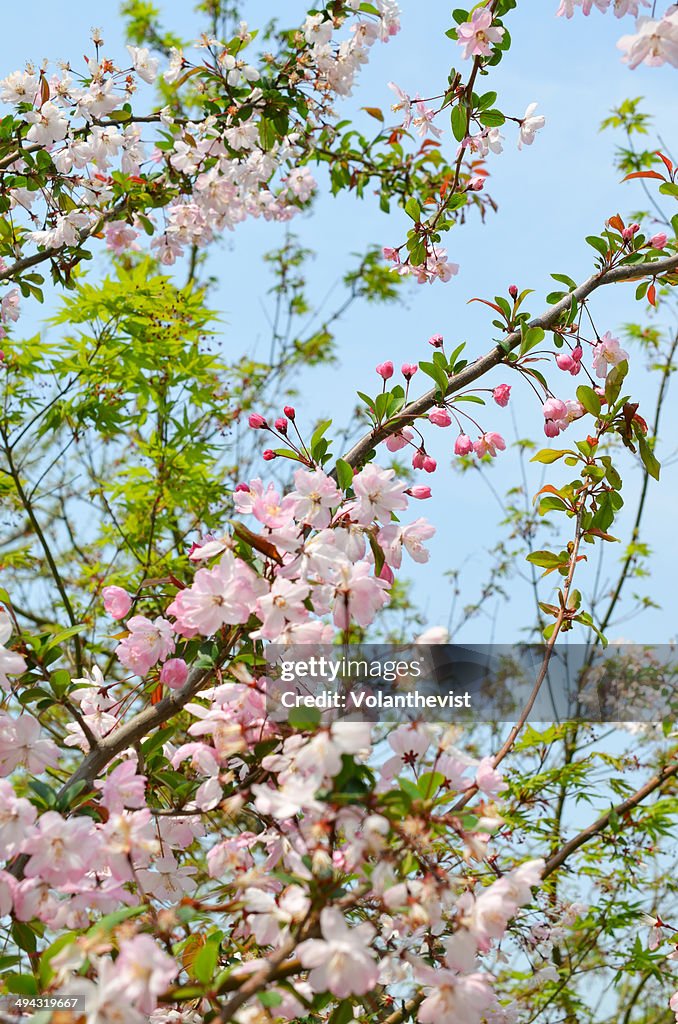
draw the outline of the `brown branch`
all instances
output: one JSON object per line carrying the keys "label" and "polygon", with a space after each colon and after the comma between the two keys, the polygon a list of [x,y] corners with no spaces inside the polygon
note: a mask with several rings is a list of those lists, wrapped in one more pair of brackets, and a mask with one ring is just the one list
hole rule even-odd
{"label": "brown branch", "polygon": [[613,815],[620,817],[638,805],[654,791],[661,787],[668,780],[678,774],[678,760],[676,762],[663,768],[631,796],[615,806],[562,846],[559,851],[550,857],[546,862],[543,878],[547,877],[563,864],[569,856],[608,826]]}
{"label": "brown branch", "polygon": [[[557,303],[528,323],[528,327],[538,327],[547,330],[556,325],[563,314],[569,310],[573,296],[579,303],[600,287],[644,277],[657,277],[678,270],[678,254],[650,262],[616,267],[610,270],[596,273]],[[343,458],[353,467],[358,467],[373,448],[387,437],[426,413],[436,402],[437,389],[433,388],[404,407],[400,414],[386,424],[375,427],[355,444]],[[481,377],[504,360],[508,350],[512,350],[520,345],[522,338],[521,331],[514,331],[506,335],[503,343],[505,348],[497,346],[468,365],[451,379],[446,392],[446,396],[452,395]]]}

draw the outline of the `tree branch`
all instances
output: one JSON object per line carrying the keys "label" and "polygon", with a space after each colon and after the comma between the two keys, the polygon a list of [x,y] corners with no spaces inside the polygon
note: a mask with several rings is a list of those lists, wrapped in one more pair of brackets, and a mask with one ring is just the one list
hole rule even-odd
{"label": "tree branch", "polygon": [[[608,271],[596,273],[557,303],[528,323],[528,327],[538,327],[547,330],[556,325],[562,316],[570,307],[573,296],[579,303],[600,287],[646,277],[656,277],[678,270],[678,254],[650,262],[616,267]],[[385,424],[374,428],[357,442],[343,458],[353,467],[359,467],[369,452],[380,442],[425,413],[435,404],[437,391],[434,387],[404,407],[399,416]],[[497,346],[468,365],[451,379],[446,392],[446,396],[456,393],[501,363],[505,358],[507,350],[513,350],[521,344],[522,336],[521,331],[513,331],[504,338],[506,349]]]}

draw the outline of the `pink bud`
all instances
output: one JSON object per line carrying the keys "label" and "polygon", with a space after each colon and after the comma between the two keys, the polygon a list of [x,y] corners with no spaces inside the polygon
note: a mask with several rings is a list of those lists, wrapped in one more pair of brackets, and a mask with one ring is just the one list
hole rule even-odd
{"label": "pink bud", "polygon": [[556,364],[560,370],[571,372],[576,363],[571,355],[568,351],[567,353],[562,353],[556,356]]}
{"label": "pink bud", "polygon": [[518,296],[518,287],[514,284],[509,287],[508,291],[511,298],[515,301]]}
{"label": "pink bud", "polygon": [[394,373],[394,366],[392,361],[387,361],[376,365],[376,372],[385,380],[390,379]]}
{"label": "pink bud", "polygon": [[435,348],[442,348],[444,343],[443,337],[441,334],[437,334],[430,337],[428,341],[428,344]]}
{"label": "pink bud", "polygon": [[546,420],[544,426],[544,431],[547,437],[552,438],[557,437],[560,432],[560,427],[558,421],[550,420]]}
{"label": "pink bud", "polygon": [[436,460],[431,457],[426,455],[423,460],[423,467],[424,471],[428,473],[432,473],[436,470],[437,466]]}
{"label": "pink bud", "polygon": [[246,483],[242,482],[237,484],[235,488],[235,492],[250,492],[250,486]]}
{"label": "pink bud", "polygon": [[130,611],[132,604],[131,596],[122,588],[118,586],[110,586],[103,589],[102,595],[106,612],[115,620],[122,620]]}
{"label": "pink bud", "polygon": [[251,428],[258,429],[262,429],[267,428],[268,425],[266,419],[261,415],[256,413],[252,413],[249,417],[248,423]]}
{"label": "pink bud", "polygon": [[272,449],[263,450],[262,457],[265,461],[270,461],[276,458],[276,454]]}
{"label": "pink bud", "polygon": [[460,433],[455,442],[454,449],[454,453],[459,456],[464,456],[469,454],[473,449],[473,444],[469,436],[464,433]]}
{"label": "pink bud", "polygon": [[484,187],[484,178],[481,176],[476,176],[470,179],[467,186],[468,190],[477,191],[481,191]]}
{"label": "pink bud", "polygon": [[167,659],[163,666],[160,675],[160,682],[166,685],[172,689],[178,689],[185,683],[188,676],[188,667],[185,661],[180,658]]}
{"label": "pink bud", "polygon": [[288,423],[287,419],[283,417],[280,417],[275,420],[275,428],[279,433],[284,434],[287,432]]}
{"label": "pink bud", "polygon": [[406,490],[405,493],[416,499],[420,499],[421,500],[431,498],[431,488],[423,485],[416,485]]}
{"label": "pink bud", "polygon": [[581,362],[583,355],[583,350],[581,345],[577,344],[572,351],[572,359],[576,362]]}
{"label": "pink bud", "polygon": [[414,376],[418,370],[418,364],[411,364],[403,363],[401,369],[401,371],[406,380],[410,380]]}
{"label": "pink bud", "polygon": [[424,464],[424,459],[426,456],[425,450],[421,448],[414,453],[412,460],[412,464],[413,468],[418,469],[422,469]]}
{"label": "pink bud", "polygon": [[442,427],[449,427],[452,421],[450,416],[446,409],[442,408],[434,408],[429,414],[429,421],[435,425]]}
{"label": "pink bud", "polygon": [[378,573],[378,578],[386,581],[390,586],[394,581],[394,575],[392,570],[388,563],[384,561],[384,563],[379,574]]}
{"label": "pink bud", "polygon": [[294,421],[295,419],[295,411],[294,407],[289,406],[285,406],[283,410],[284,414],[289,420]]}
{"label": "pink bud", "polygon": [[499,406],[503,407],[507,406],[510,398],[511,386],[506,384],[502,384],[494,388],[493,393],[493,399]]}
{"label": "pink bud", "polygon": [[622,237],[624,241],[628,241],[632,239],[639,229],[641,225],[635,223],[627,227],[622,230]]}
{"label": "pink bud", "polygon": [[653,236],[649,241],[651,247],[658,250],[663,249],[666,244],[667,240],[667,236],[664,232],[660,232]]}

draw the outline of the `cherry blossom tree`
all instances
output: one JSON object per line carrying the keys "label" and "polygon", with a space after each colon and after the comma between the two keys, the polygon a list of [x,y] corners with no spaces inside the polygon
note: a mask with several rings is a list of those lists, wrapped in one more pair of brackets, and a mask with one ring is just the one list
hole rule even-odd
{"label": "cherry blossom tree", "polygon": [[[607,122],[625,141],[616,158],[624,180],[641,183],[651,210],[623,217],[605,207],[590,230],[591,274],[581,282],[555,270],[556,289],[539,303],[527,287],[489,298],[454,293],[464,234],[496,211],[488,186],[505,145],[536,147],[548,124],[531,96],[523,112],[507,111],[489,79],[510,48],[513,0],[487,0],[452,13],[448,34],[455,64],[436,96],[423,98],[392,82],[393,110],[365,106],[377,135],[364,135],[341,112],[372,52],[402,29],[395,0],[330,0],[291,27],[253,28],[219,0],[200,6],[209,23],[191,44],[164,30],[151,4],[126,2],[127,54],[110,54],[98,30],[81,65],[26,65],[0,80],[0,320],[0,483],[4,528],[0,598],[0,927],[4,1022],[19,1021],[25,1004],[39,1021],[103,1024],[312,1021],[444,1024],[677,1019],[675,849],[677,752],[674,720],[634,727],[633,749],[609,746],[582,720],[536,725],[528,719],[566,635],[573,631],[593,663],[629,581],[641,576],[647,553],[639,534],[650,488],[661,487],[656,446],[678,339],[670,323],[678,274],[677,168],[662,143],[639,149],[650,127],[637,99],[618,106]],[[265,655],[270,645],[439,644],[449,637],[443,622],[424,630],[402,578],[409,562],[424,564],[441,514],[421,515],[443,472],[488,474],[494,460],[514,460],[518,479],[527,453],[545,475],[535,500],[504,502],[496,570],[475,607],[504,584],[509,563],[529,572],[535,599],[524,626],[543,641],[529,697],[511,722],[457,728],[422,720],[393,725],[270,712],[275,683]],[[209,306],[212,245],[250,219],[286,223],[312,208],[316,195],[346,191],[409,220],[384,219],[384,236],[346,271],[337,305],[309,332],[297,323],[309,307],[302,270],[307,255],[291,230],[266,259],[275,283],[270,359],[216,353],[217,321]],[[359,414],[343,434],[328,420],[312,423],[294,386],[297,370],[335,359],[334,327],[350,304],[391,303],[408,284],[450,289],[454,301],[478,301],[488,312],[488,343],[476,353],[433,334],[417,362],[381,361],[358,392]],[[678,6],[644,0],[563,0],[557,13],[567,19],[605,12],[628,28],[617,44],[628,67],[678,65]],[[642,468],[633,529],[613,587],[585,601],[587,559],[615,539],[625,467]],[[641,325],[598,324],[596,294],[633,281]],[[522,392],[538,399],[530,444],[507,445],[501,419]],[[615,665],[630,701],[638,680],[662,675],[651,654],[633,651]],[[629,364],[637,358],[652,364],[656,405],[642,409],[628,389]],[[21,314],[47,299],[54,334],[24,337]],[[439,466],[426,446],[440,429],[449,433],[449,466]]]}

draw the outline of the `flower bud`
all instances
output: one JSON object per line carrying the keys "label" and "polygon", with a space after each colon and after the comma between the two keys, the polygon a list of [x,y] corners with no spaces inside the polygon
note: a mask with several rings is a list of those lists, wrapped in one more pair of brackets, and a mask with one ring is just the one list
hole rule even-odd
{"label": "flower bud", "polygon": [[392,361],[387,361],[376,365],[376,371],[384,380],[388,380],[393,376],[394,370],[394,366]]}
{"label": "flower bud", "polygon": [[660,232],[653,236],[649,241],[649,243],[652,248],[660,250],[663,249],[666,244],[667,240],[667,236],[664,232]]}
{"label": "flower bud", "polygon": [[283,411],[288,420],[294,421],[296,413],[294,407],[290,406],[285,406]]}
{"label": "flower bud", "polygon": [[418,370],[418,364],[410,364],[404,363],[401,367],[401,371],[403,375],[408,381],[415,375]]}
{"label": "flower bud", "polygon": [[459,456],[464,456],[469,454],[473,449],[473,445],[469,436],[464,433],[460,433],[455,442],[454,449],[454,453]]}
{"label": "flower bud", "polygon": [[274,451],[270,449],[265,449],[262,454],[262,458],[266,461],[271,461],[277,457]]}
{"label": "flower bud", "polygon": [[405,493],[416,499],[423,500],[431,497],[431,488],[423,485],[416,485],[408,489],[407,489]]}
{"label": "flower bud", "polygon": [[507,407],[510,397],[511,386],[506,384],[501,384],[494,388],[492,395],[495,402],[501,407]]}
{"label": "flower bud", "polygon": [[250,414],[248,422],[250,427],[256,429],[263,429],[268,427],[266,419],[262,415],[255,413]]}
{"label": "flower bud", "polygon": [[183,686],[188,676],[188,667],[185,661],[180,658],[171,658],[166,661],[163,666],[160,675],[160,682],[172,689],[178,689]]}
{"label": "flower bud", "polygon": [[515,301],[518,296],[518,287],[514,284],[509,287],[508,291],[511,298]]}
{"label": "flower bud", "polygon": [[442,427],[449,427],[452,421],[450,416],[446,409],[442,408],[434,408],[429,414],[429,421],[435,425]]}
{"label": "flower bud", "polygon": [[288,425],[287,419],[283,417],[280,417],[276,419],[274,424],[277,431],[282,434],[286,434]]}
{"label": "flower bud", "polygon": [[432,336],[428,340],[428,344],[435,348],[442,348],[444,343],[443,337],[440,333]]}
{"label": "flower bud", "polygon": [[122,620],[129,612],[132,605],[132,599],[125,589],[118,586],[110,586],[103,589],[102,594],[105,610],[114,620]]}

